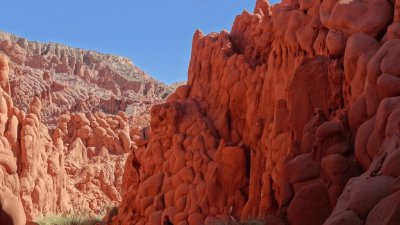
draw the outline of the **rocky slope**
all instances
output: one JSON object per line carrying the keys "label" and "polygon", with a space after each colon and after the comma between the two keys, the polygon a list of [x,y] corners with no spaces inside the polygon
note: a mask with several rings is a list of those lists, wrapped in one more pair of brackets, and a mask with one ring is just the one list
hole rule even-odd
{"label": "rocky slope", "polygon": [[[3,99],[6,99],[7,106],[2,103],[3,116],[1,122],[0,136],[4,137],[4,149],[0,190],[0,209],[11,211],[15,224],[24,224],[23,219],[34,220],[43,216],[66,213],[77,214],[88,212],[94,214],[100,214],[121,201],[122,174],[128,152],[135,148],[134,141],[140,139],[142,128],[148,126],[150,105],[161,102],[174,89],[153,79],[135,66],[126,58],[77,49],[54,43],[45,44],[34,42],[5,33],[0,33],[0,52],[8,57],[1,57]],[[19,202],[18,208],[13,202]]]}
{"label": "rocky slope", "polygon": [[1,32],[0,37],[0,198],[0,224],[25,225],[25,221],[33,221],[43,216],[58,214],[78,214],[87,213],[99,215],[121,201],[122,183],[122,176],[126,160],[129,152],[147,141],[148,135],[149,112],[151,105],[162,101],[173,89],[149,77],[125,58],[76,49],[52,43],[44,44],[32,42]]}
{"label": "rocky slope", "polygon": [[11,93],[15,106],[26,111],[29,106],[31,97],[37,96],[41,99],[43,106],[42,114],[44,123],[52,128],[56,125],[57,119],[61,114],[71,112],[81,112],[85,113],[101,111],[110,114],[115,114],[122,110],[129,116],[148,115],[148,110],[151,105],[160,102],[174,89],[153,79],[137,67],[127,58],[78,49],[54,43],[44,43],[34,42],[0,31],[0,51],[6,54],[10,60],[10,79]]}
{"label": "rocky slope", "polygon": [[27,114],[15,106],[10,96],[8,76],[9,69],[7,59],[4,55],[0,55],[0,180],[0,224],[24,225],[26,220],[31,221],[43,216],[58,214],[80,214],[86,212],[98,215],[106,211],[107,207],[115,205],[121,201],[122,176],[127,154],[136,148],[136,144],[146,143],[148,129],[141,129],[140,124],[134,124],[122,111],[117,115],[109,115],[99,112],[93,114],[73,113],[64,114],[59,117],[57,126],[52,133],[43,122],[41,114],[43,106],[39,97],[32,98]]}
{"label": "rocky slope", "polygon": [[113,217],[113,225],[143,224],[158,225],[167,218],[177,225],[218,224],[222,221],[261,217],[273,214],[282,219],[275,224],[310,225],[379,225],[400,224],[400,153],[399,149],[400,71],[398,60],[400,56],[400,0],[286,0],[271,7],[266,0],[258,0],[253,13],[245,12],[237,17],[230,33],[224,31],[205,36],[199,30],[194,35],[188,85],[179,87],[168,99],[167,103],[153,107],[151,113],[151,134],[148,142],[129,154],[122,183],[123,195],[117,216]]}

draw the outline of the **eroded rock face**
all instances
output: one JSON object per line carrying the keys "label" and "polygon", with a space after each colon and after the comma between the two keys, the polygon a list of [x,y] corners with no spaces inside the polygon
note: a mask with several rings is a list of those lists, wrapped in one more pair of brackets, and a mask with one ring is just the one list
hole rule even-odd
{"label": "eroded rock face", "polygon": [[85,212],[99,215],[105,212],[108,208],[120,202],[123,181],[122,176],[128,153],[137,148],[135,143],[145,143],[149,132],[142,129],[147,122],[145,118],[127,116],[125,112],[120,112],[116,115],[111,115],[100,112],[94,113],[72,113],[64,114],[57,118],[58,122],[56,128],[51,132],[43,122],[43,103],[39,97],[33,97],[26,113],[15,106],[10,95],[8,75],[9,70],[7,57],[0,54],[0,219],[1,225],[25,225],[26,221],[33,221],[43,216],[58,214],[78,214]]}
{"label": "eroded rock face", "polygon": [[[121,200],[121,191],[123,170],[128,153],[137,146],[132,142],[139,136],[130,136],[131,132],[127,119],[124,114],[112,116],[102,113],[90,114],[86,115],[82,113],[74,113],[72,114],[64,114],[59,119],[58,125],[53,134],[52,141],[63,154],[63,164],[66,178],[65,185],[65,191],[69,196],[70,213],[80,213],[85,211],[89,211],[97,215],[104,213],[108,207],[118,204]],[[132,134],[136,134],[134,130]]]}
{"label": "eroded rock face", "polygon": [[[127,58],[117,56],[102,54],[92,51],[77,49],[54,43],[45,43],[34,42],[6,33],[0,33],[0,51],[5,53],[10,59],[9,65],[11,85],[11,93],[15,106],[25,111],[29,108],[30,100],[35,96],[39,97],[43,105],[42,116],[42,121],[53,129],[57,123],[57,118],[64,113],[74,113],[78,112],[89,113],[99,111],[111,114],[116,114],[120,111],[124,111],[129,116],[149,115],[148,110],[151,105],[161,102],[174,89],[150,77]],[[1,82],[0,84],[4,90],[10,89]]]}
{"label": "eroded rock face", "polygon": [[358,0],[340,1],[332,0],[316,1],[290,0],[271,6],[264,0],[258,0],[254,13],[245,12],[237,17],[230,33],[224,31],[206,36],[197,30],[194,37],[188,84],[180,87],[167,99],[167,103],[153,107],[151,117],[151,134],[149,140],[128,156],[123,182],[123,199],[113,224],[162,224],[165,218],[177,225],[212,224],[219,220],[255,218],[277,213],[286,222],[293,225],[312,224],[318,225],[361,224],[392,224],[398,219],[399,199],[399,119],[400,95],[398,81],[400,75],[399,58],[400,50],[399,1]]}
{"label": "eroded rock face", "polygon": [[[30,41],[5,33],[0,33],[0,52],[5,55],[0,60],[0,135],[3,139],[4,153],[0,160],[4,166],[4,171],[1,176],[0,190],[5,193],[0,195],[1,209],[10,214],[15,223],[24,224],[25,217],[30,221],[43,216],[65,213],[76,214],[84,212],[100,214],[121,201],[122,179],[123,170],[128,153],[136,148],[135,141],[145,144],[147,135],[141,128],[148,127],[150,106],[161,102],[175,88],[166,85],[151,78],[126,58],[77,49],[53,43],[44,44]],[[14,201],[19,203],[14,207]]]}
{"label": "eroded rock face", "polygon": [[[1,119],[0,124],[0,134],[1,138],[0,145],[0,212],[0,218],[2,222],[9,224],[24,225],[26,221],[23,205],[22,205],[20,193],[21,189],[21,184],[19,178],[20,169],[23,167],[17,165],[22,163],[17,161],[18,158],[21,159],[23,154],[23,149],[19,142],[22,137],[21,133],[18,133],[18,127],[23,127],[22,122],[25,118],[25,115],[14,108],[7,92],[3,88],[9,85],[8,80],[8,62],[6,57],[0,55],[0,75],[2,82],[0,92],[1,93],[0,102],[1,109],[0,116]],[[11,146],[14,142],[18,146],[12,149]],[[10,124],[6,130],[7,124]],[[7,134],[8,138],[4,135]]]}

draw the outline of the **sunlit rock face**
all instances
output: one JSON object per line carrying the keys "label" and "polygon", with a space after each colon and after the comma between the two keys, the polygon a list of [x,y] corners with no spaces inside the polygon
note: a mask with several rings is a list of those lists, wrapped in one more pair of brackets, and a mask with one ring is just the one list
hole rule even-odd
{"label": "sunlit rock face", "polygon": [[175,225],[189,225],[212,224],[219,220],[242,220],[274,214],[281,218],[281,222],[294,225],[395,224],[399,220],[400,166],[399,130],[400,112],[400,32],[399,17],[400,1],[364,0],[337,1],[333,0],[287,0],[272,6],[264,0],[258,0],[253,13],[245,12],[237,17],[230,33],[225,31],[204,36],[200,31],[195,32],[187,85],[180,86],[165,104],[154,106],[151,112],[151,132],[148,141],[142,143],[137,150],[129,154],[122,183],[123,194],[117,217],[113,217],[113,224],[162,224],[166,217]]}
{"label": "sunlit rock face", "polygon": [[[34,221],[39,218],[57,214],[79,214],[102,215],[111,207],[120,203],[122,190],[124,166],[129,153],[136,149],[136,144],[145,142],[148,135],[148,129],[144,129],[148,123],[148,115],[131,116],[122,111],[118,112],[109,111],[105,113],[100,111],[90,110],[84,113],[78,110],[61,114],[50,121],[57,121],[53,126],[44,123],[49,121],[45,112],[47,106],[42,96],[32,96],[28,93],[15,96],[13,90],[24,91],[10,82],[9,74],[15,64],[9,61],[8,56],[0,54],[0,225],[25,225],[26,221]],[[13,104],[15,99],[30,103],[26,108],[20,108]],[[20,74],[22,80],[31,78],[26,74]],[[150,107],[152,102],[143,102],[143,107]],[[40,80],[36,80],[33,84],[41,85]]]}
{"label": "sunlit rock face", "polygon": [[11,93],[15,106],[26,111],[29,107],[31,98],[38,96],[43,104],[42,117],[43,123],[54,129],[57,123],[57,118],[64,113],[90,113],[99,111],[111,114],[116,114],[120,111],[124,111],[127,115],[132,116],[149,115],[148,110],[151,105],[161,102],[174,89],[152,78],[132,63],[130,59],[122,57],[69,47],[61,44],[35,42],[6,33],[0,31],[0,51],[9,57]]}

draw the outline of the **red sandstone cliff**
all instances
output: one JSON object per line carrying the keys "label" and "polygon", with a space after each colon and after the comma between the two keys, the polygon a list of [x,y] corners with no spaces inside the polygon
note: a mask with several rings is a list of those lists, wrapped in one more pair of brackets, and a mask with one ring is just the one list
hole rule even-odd
{"label": "red sandstone cliff", "polygon": [[[54,132],[50,132],[47,127],[42,121],[41,111],[43,106],[41,100],[37,97],[33,98],[27,113],[14,106],[9,90],[10,84],[8,80],[9,67],[6,56],[0,55],[0,183],[0,220],[1,224],[25,225],[25,221],[35,220],[43,216],[58,214],[79,214],[83,212],[90,212],[96,214],[101,214],[110,206],[115,205],[121,201],[122,177],[124,167],[128,152],[132,152],[136,148],[136,144],[144,143],[147,137],[146,129],[142,130],[140,124],[136,124],[134,118],[128,119],[125,113],[121,112],[117,115],[109,115],[99,112],[93,114],[75,113],[64,114],[60,116]],[[13,223],[8,223],[10,218]]]}
{"label": "red sandstone cliff", "polygon": [[150,77],[127,58],[73,48],[55,43],[46,43],[34,42],[0,31],[0,51],[6,54],[10,60],[10,76],[11,96],[16,107],[26,111],[29,106],[31,97],[37,96],[41,99],[43,106],[42,114],[43,122],[53,128],[57,123],[57,119],[62,113],[77,112],[90,113],[98,111],[113,114],[123,111],[129,116],[148,115],[148,109],[151,105],[162,102],[172,90],[172,88]]}
{"label": "red sandstone cliff", "polygon": [[0,137],[3,137],[3,153],[0,158],[0,224],[4,223],[3,211],[9,213],[17,225],[24,225],[25,218],[30,221],[45,216],[64,213],[75,214],[86,212],[101,214],[121,201],[122,176],[127,154],[136,147],[134,142],[146,136],[140,130],[148,125],[149,111],[151,105],[161,102],[174,89],[151,78],[126,58],[77,49],[54,43],[45,44],[34,42],[5,33],[0,33],[0,52],[8,57],[0,59],[2,96],[3,102],[1,108]]}
{"label": "red sandstone cliff", "polygon": [[[0,42],[0,50],[5,52],[7,56],[0,54],[0,224],[25,225],[25,220],[32,221],[44,216],[59,214],[80,214],[86,212],[99,215],[105,212],[107,208],[121,202],[122,176],[127,155],[139,144],[145,142],[148,135],[147,129],[141,129],[148,125],[148,110],[151,105],[161,101],[172,88],[155,81],[135,67],[126,59],[73,49],[55,44],[43,44],[28,42],[23,39],[7,35],[7,40]],[[66,64],[57,61],[59,56],[75,63],[75,69],[82,58],[89,57],[97,62],[86,62],[80,67],[88,77],[83,78],[71,71],[70,63]],[[86,101],[82,108],[72,106],[94,88],[98,96]],[[121,94],[111,94],[111,100],[107,98],[107,84],[114,85]],[[130,98],[123,107],[117,97]],[[37,64],[31,64],[32,60],[48,67],[36,68]],[[105,68],[112,68],[106,73],[97,72]],[[57,71],[58,66],[64,66],[65,72]],[[49,73],[58,78],[50,80]]]}
{"label": "red sandstone cliff", "polygon": [[355,225],[359,224],[376,225],[400,224],[400,153],[399,149],[400,71],[398,60],[400,56],[400,0],[394,0],[286,0],[271,7],[265,0],[258,0],[253,13],[245,12],[237,17],[230,33],[224,31],[204,36],[199,30],[194,35],[188,85],[179,87],[164,104],[153,106],[151,113],[151,133],[149,142],[129,154],[122,185],[124,195],[117,216],[113,218],[113,224],[142,224],[159,225],[167,215],[175,225],[194,225],[211,224],[233,218],[237,220],[275,214],[282,219],[281,223],[296,225]]}

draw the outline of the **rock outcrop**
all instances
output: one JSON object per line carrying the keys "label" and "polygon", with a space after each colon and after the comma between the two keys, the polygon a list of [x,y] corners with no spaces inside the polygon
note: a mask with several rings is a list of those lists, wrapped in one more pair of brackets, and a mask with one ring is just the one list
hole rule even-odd
{"label": "rock outcrop", "polygon": [[64,113],[90,113],[99,111],[110,114],[116,114],[120,111],[124,111],[129,116],[149,115],[149,107],[154,104],[163,102],[163,99],[167,97],[173,88],[153,79],[135,65],[127,58],[78,49],[54,43],[44,43],[34,42],[0,31],[0,51],[5,53],[10,58],[10,73],[11,93],[15,106],[24,111],[28,109],[31,99],[36,96],[40,98],[43,105],[42,120],[48,126],[53,129],[57,123],[57,118]]}
{"label": "rock outcrop", "polygon": [[6,55],[0,55],[0,220],[1,224],[25,225],[26,220],[32,221],[44,216],[59,214],[79,214],[86,212],[99,215],[120,202],[123,181],[122,176],[126,160],[129,152],[136,148],[136,143],[145,143],[148,136],[148,129],[143,129],[147,123],[146,116],[130,116],[123,112],[112,115],[101,112],[91,113],[76,112],[63,114],[56,118],[58,122],[55,128],[51,131],[44,123],[43,112],[45,107],[40,97],[19,96],[30,102],[26,112],[15,106],[12,97],[14,85],[9,83],[9,64]]}
{"label": "rock outcrop", "polygon": [[0,130],[4,150],[0,162],[3,167],[0,179],[0,208],[4,214],[4,220],[12,218],[15,224],[24,225],[25,218],[30,221],[43,216],[66,213],[77,214],[88,212],[99,215],[121,201],[122,176],[127,154],[135,148],[135,141],[145,140],[145,133],[140,130],[148,126],[150,106],[161,102],[174,89],[151,78],[126,58],[77,49],[53,43],[44,44],[30,41],[5,33],[0,33],[0,52],[8,57],[0,58],[0,85],[1,89]]}
{"label": "rock outcrop", "polygon": [[140,224],[160,225],[166,217],[175,225],[214,224],[219,221],[242,220],[273,214],[281,218],[281,222],[293,225],[354,225],[358,224],[379,225],[399,224],[400,191],[399,149],[400,69],[398,61],[400,54],[400,0],[350,0],[346,1],[328,0],[286,0],[271,7],[266,0],[258,0],[253,14],[246,11],[237,17],[230,33],[224,31],[205,36],[198,30],[194,36],[188,83],[176,89],[165,104],[154,106],[151,112],[151,132],[149,140],[128,156],[122,185],[123,195],[117,216],[113,217],[113,224]]}

